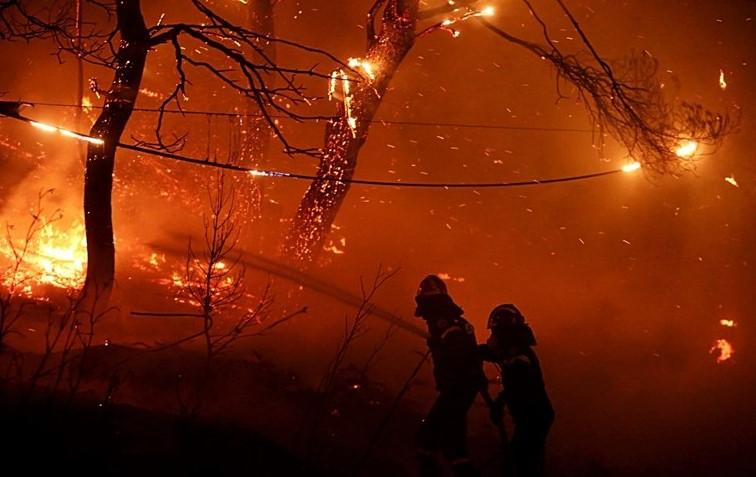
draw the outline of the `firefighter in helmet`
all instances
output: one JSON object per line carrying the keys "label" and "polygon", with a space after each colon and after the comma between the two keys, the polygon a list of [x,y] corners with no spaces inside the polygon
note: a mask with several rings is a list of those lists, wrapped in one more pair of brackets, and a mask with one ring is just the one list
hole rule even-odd
{"label": "firefighter in helmet", "polygon": [[422,477],[440,475],[436,455],[439,450],[449,463],[456,476],[479,476],[468,455],[467,442],[467,413],[477,395],[488,384],[483,371],[473,327],[463,318],[463,311],[448,294],[446,285],[442,279],[434,275],[429,275],[420,283],[415,300],[417,304],[415,315],[424,319],[428,327],[428,343],[433,363],[433,373],[438,394],[433,406],[422,424],[417,437],[417,447]]}
{"label": "firefighter in helmet", "polygon": [[514,430],[510,446],[518,477],[534,477],[543,476],[545,441],[554,419],[554,412],[546,390],[539,361],[532,347],[537,344],[534,335],[521,312],[513,304],[504,304],[496,307],[490,314],[488,324],[491,334],[486,344],[479,347],[483,360],[492,362],[500,368],[503,389],[491,405],[491,417],[496,422],[501,422],[504,406],[508,408],[514,424]]}

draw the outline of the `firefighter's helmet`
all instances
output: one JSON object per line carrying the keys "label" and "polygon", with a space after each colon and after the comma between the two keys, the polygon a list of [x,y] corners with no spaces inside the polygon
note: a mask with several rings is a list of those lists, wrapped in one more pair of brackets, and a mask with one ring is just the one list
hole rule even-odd
{"label": "firefighter's helmet", "polygon": [[423,296],[443,294],[448,294],[447,287],[445,283],[441,278],[436,275],[427,275],[420,283],[417,292],[416,296]]}
{"label": "firefighter's helmet", "polygon": [[495,307],[489,315],[488,324],[489,329],[503,328],[504,327],[520,325],[525,323],[525,318],[515,305],[511,304],[502,304]]}

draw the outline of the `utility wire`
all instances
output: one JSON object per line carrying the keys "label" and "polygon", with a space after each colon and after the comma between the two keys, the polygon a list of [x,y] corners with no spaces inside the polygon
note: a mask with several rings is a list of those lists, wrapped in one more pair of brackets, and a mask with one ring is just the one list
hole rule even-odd
{"label": "utility wire", "polygon": [[[573,182],[606,176],[626,171],[622,168],[585,174],[563,177],[503,182],[475,182],[471,183],[457,182],[408,182],[347,178],[325,177],[309,174],[303,174],[281,171],[256,169],[232,164],[215,162],[208,159],[199,159],[164,151],[119,142],[115,145],[120,148],[140,153],[197,165],[251,174],[252,176],[286,178],[286,179],[354,184],[370,186],[406,188],[451,189],[505,188]],[[6,103],[7,111],[0,107],[0,115],[28,123],[49,132],[60,132],[67,136],[90,142],[102,144],[102,139],[93,137],[42,123],[20,115],[17,106],[10,103]],[[13,105],[16,109],[9,109]]]}
{"label": "utility wire", "polygon": [[[410,121],[374,119],[369,121],[372,124],[379,124],[389,126],[438,127],[502,130],[513,130],[543,132],[593,133],[593,129],[526,126],[520,126],[496,124],[452,122]],[[240,113],[216,111],[186,110],[167,109],[162,112],[169,114],[214,116],[225,117],[264,117],[258,113]],[[51,107],[90,109],[102,109],[104,106],[80,106],[75,104],[44,102],[28,102],[28,104]],[[162,111],[158,108],[140,108],[135,107],[132,111],[158,113]],[[288,116],[282,115],[271,115],[270,117],[276,119],[293,119]]]}
{"label": "utility wire", "polygon": [[623,169],[616,169],[592,173],[554,178],[522,180],[522,181],[464,183],[458,182],[405,182],[349,178],[321,177],[316,175],[292,173],[280,171],[262,170],[235,165],[188,157],[176,154],[118,142],[117,147],[142,153],[203,166],[248,173],[254,176],[275,177],[299,180],[330,182],[381,187],[444,189],[463,189],[504,188],[541,185],[580,181],[620,173]]}

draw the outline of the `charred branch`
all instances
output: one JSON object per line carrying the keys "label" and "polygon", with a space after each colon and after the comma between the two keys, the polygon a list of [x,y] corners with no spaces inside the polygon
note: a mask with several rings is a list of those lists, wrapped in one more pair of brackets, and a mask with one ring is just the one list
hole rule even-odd
{"label": "charred branch", "polygon": [[598,133],[598,142],[602,145],[606,133],[625,147],[631,157],[639,161],[645,169],[658,174],[677,174],[693,166],[691,161],[682,161],[675,151],[682,144],[689,141],[715,149],[720,146],[725,136],[734,131],[738,120],[725,114],[711,112],[699,104],[675,101],[665,90],[657,75],[659,62],[646,52],[628,57],[621,61],[611,64],[599,54],[571,12],[562,0],[556,1],[580,37],[586,52],[575,54],[564,53],[551,38],[547,25],[529,0],[523,0],[541,29],[545,45],[520,38],[482,19],[483,24],[498,36],[548,61],[556,72],[556,88],[559,99],[567,98],[562,92],[562,84],[571,85]]}
{"label": "charred branch", "polygon": [[[181,100],[186,94],[187,79],[184,66],[189,65],[206,71],[233,90],[256,105],[263,120],[283,146],[284,152],[288,154],[303,154],[318,157],[322,151],[318,148],[295,147],[285,136],[274,116],[278,115],[295,121],[328,120],[329,116],[301,114],[291,107],[306,105],[319,98],[306,95],[304,87],[298,79],[302,77],[313,77],[328,80],[331,75],[317,71],[316,67],[304,68],[279,66],[270,52],[272,48],[279,45],[296,49],[341,66],[346,67],[339,59],[323,50],[264,34],[232,23],[215,12],[202,2],[193,0],[192,4],[206,18],[207,22],[194,24],[180,23],[154,26],[150,30],[152,48],[167,43],[173,47],[178,81],[175,88],[162,102],[156,130],[157,142],[154,146],[163,148],[165,144],[161,138],[161,130],[164,110],[169,104],[174,103],[181,109]],[[199,59],[193,49],[183,47],[181,43],[187,39],[201,43],[205,51],[203,58]],[[277,81],[281,86],[273,86]],[[220,60],[213,59],[214,54]]]}

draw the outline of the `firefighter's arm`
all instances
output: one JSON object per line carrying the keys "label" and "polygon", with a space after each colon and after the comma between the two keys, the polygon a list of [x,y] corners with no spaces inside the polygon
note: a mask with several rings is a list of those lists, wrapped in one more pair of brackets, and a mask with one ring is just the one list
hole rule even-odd
{"label": "firefighter's arm", "polygon": [[497,357],[495,351],[487,344],[481,344],[477,346],[478,354],[482,361],[495,362]]}
{"label": "firefighter's arm", "polygon": [[481,384],[480,394],[484,401],[490,409],[494,404],[494,401],[491,396],[489,392],[488,382],[485,378],[485,382]]}

